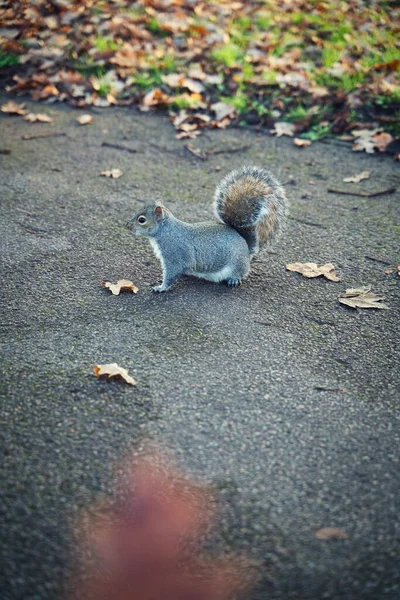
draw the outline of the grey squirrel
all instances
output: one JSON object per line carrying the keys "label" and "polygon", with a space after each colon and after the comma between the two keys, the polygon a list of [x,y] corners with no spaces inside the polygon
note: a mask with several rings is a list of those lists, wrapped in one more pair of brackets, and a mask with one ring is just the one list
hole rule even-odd
{"label": "grey squirrel", "polygon": [[268,245],[281,229],[288,211],[288,203],[284,190],[271,173],[264,169],[252,166],[245,166],[228,174],[217,187],[214,198],[216,213],[221,222],[207,222],[190,224],[175,218],[169,210],[160,202],[145,207],[127,222],[127,226],[137,236],[144,236],[148,238],[155,254],[160,260],[163,271],[163,283],[153,288],[156,293],[168,290],[182,275],[190,275],[216,282],[225,282],[230,286],[238,286],[250,271],[250,258],[262,247]]}

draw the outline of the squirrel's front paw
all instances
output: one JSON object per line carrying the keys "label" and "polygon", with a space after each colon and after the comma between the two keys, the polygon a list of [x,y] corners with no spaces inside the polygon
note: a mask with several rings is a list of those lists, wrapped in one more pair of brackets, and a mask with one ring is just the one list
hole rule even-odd
{"label": "squirrel's front paw", "polygon": [[159,293],[162,292],[166,291],[167,288],[162,285],[157,285],[159,286],[155,286],[152,288],[153,292]]}

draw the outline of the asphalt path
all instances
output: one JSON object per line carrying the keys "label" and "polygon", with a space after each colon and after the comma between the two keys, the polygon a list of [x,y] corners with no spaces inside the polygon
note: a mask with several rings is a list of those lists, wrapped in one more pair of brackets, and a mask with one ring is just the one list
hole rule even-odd
{"label": "asphalt path", "polygon": [[[0,113],[0,149],[11,151],[0,156],[2,296],[1,421],[1,528],[2,600],[48,600],[60,597],[68,562],[71,517],[111,488],[113,467],[127,448],[150,438],[173,453],[186,471],[212,484],[220,507],[219,537],[229,549],[238,549],[261,561],[261,579],[250,600],[391,599],[400,598],[399,357],[399,276],[384,273],[399,263],[399,192],[370,198],[327,193],[328,188],[374,192],[400,184],[399,166],[391,157],[352,153],[348,143],[316,143],[305,149],[296,148],[291,140],[240,129],[212,131],[190,143],[204,151],[214,151],[205,162],[188,152],[165,117],[119,108],[93,110],[94,123],[82,127],[75,122],[81,112],[63,105],[38,105],[28,102],[29,109],[53,115],[54,124],[31,123]],[[291,219],[274,249],[254,259],[252,274],[238,290],[191,278],[181,279],[168,293],[155,295],[150,288],[160,282],[161,268],[145,240],[134,240],[124,224],[145,202],[162,199],[177,217],[193,222],[212,218],[211,201],[215,185],[224,174],[245,163],[269,167],[285,185],[291,204]],[[390,310],[354,310],[339,304],[337,298],[344,289],[368,285],[385,296]],[[307,278],[285,270],[286,263],[298,262],[334,263],[342,282]],[[92,373],[93,364],[118,362],[137,380],[137,387],[98,380]],[[112,296],[99,282],[130,278],[141,291]],[[349,539],[319,540],[315,532],[324,527],[341,528]],[[359,184],[343,184],[343,177],[368,170],[371,178]],[[118,180],[99,176],[101,171],[117,167],[124,173]],[[55,131],[66,135],[25,140],[21,136]],[[104,142],[129,148],[137,152],[105,146]]]}

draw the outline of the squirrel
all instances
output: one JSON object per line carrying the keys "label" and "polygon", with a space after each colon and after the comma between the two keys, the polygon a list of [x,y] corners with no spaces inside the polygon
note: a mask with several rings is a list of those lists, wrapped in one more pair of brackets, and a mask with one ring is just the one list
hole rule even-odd
{"label": "squirrel", "polygon": [[147,237],[162,266],[163,274],[162,284],[152,288],[156,292],[165,292],[183,275],[191,275],[214,282],[226,282],[229,286],[238,287],[250,271],[250,258],[262,248],[270,244],[282,227],[288,212],[288,202],[283,188],[269,171],[255,166],[245,166],[226,175],[217,187],[214,199],[216,214],[220,222],[207,222],[192,224],[179,220],[160,202],[145,207],[125,224],[135,235]]}

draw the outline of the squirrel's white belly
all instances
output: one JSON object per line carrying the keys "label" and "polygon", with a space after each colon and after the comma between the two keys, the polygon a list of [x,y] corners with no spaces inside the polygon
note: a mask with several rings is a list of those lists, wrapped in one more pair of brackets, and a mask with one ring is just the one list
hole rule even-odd
{"label": "squirrel's white belly", "polygon": [[231,278],[232,274],[232,269],[230,266],[226,266],[218,271],[212,272],[204,272],[192,271],[190,274],[199,278],[200,278],[217,283]]}

